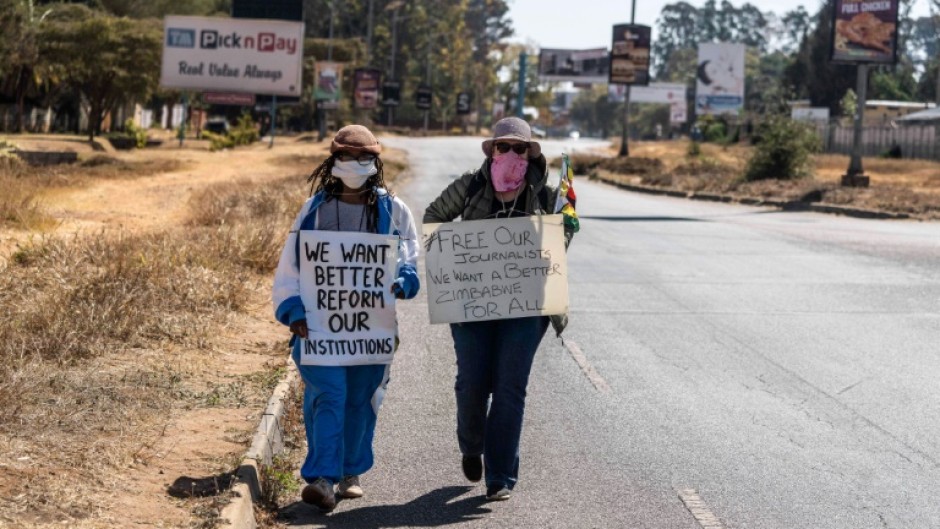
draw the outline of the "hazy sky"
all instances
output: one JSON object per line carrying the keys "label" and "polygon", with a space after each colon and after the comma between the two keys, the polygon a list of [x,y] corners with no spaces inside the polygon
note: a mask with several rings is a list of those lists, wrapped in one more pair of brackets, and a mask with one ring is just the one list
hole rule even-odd
{"label": "hazy sky", "polygon": [[[526,42],[531,40],[541,47],[552,48],[593,48],[610,46],[612,24],[630,23],[631,0],[508,0],[510,4],[510,14],[516,34],[513,40]],[[751,4],[764,11],[771,11],[781,14],[802,5],[811,14],[817,12],[823,1],[775,0],[749,0]],[[662,7],[678,0],[636,0],[636,23],[654,26]],[[929,0],[915,0],[912,16],[929,16]],[[701,6],[706,0],[685,0],[693,5]],[[746,0],[731,0],[733,5],[740,6]]]}

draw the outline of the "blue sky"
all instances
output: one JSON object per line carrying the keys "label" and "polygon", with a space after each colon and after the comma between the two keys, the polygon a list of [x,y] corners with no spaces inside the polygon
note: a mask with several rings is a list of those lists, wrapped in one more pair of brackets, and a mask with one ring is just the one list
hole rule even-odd
{"label": "blue sky", "polygon": [[[510,14],[516,34],[514,40],[523,42],[534,41],[539,47],[558,48],[586,48],[609,47],[612,24],[630,22],[631,0],[508,0],[510,4]],[[781,14],[802,5],[811,13],[816,13],[822,1],[803,2],[796,0],[750,0],[751,4],[764,11],[771,11]],[[636,23],[654,26],[662,7],[677,0],[636,0]],[[929,16],[929,0],[915,0],[912,12],[913,16]],[[685,0],[694,5],[702,5],[705,0]],[[731,0],[734,5],[741,6],[745,0]]]}

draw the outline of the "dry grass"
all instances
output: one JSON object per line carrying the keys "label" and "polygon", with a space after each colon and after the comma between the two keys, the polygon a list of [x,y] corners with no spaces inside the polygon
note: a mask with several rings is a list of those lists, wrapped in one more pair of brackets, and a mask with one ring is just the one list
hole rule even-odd
{"label": "dry grass", "polygon": [[[919,219],[940,219],[940,164],[932,161],[867,158],[863,161],[866,172],[871,177],[871,186],[867,188],[843,188],[839,183],[848,166],[849,157],[837,155],[815,155],[815,176],[796,180],[770,180],[755,182],[745,182],[742,176],[750,151],[750,147],[737,145],[726,147],[709,144],[701,144],[701,156],[693,157],[688,156],[688,141],[644,142],[631,144],[631,157],[662,160],[663,171],[632,171],[602,164],[598,175],[611,181],[657,186],[689,192],[721,193],[778,200],[816,202],[906,214]],[[607,154],[613,155],[617,152],[612,145]]]}
{"label": "dry grass", "polygon": [[13,460],[0,462],[9,479],[0,480],[0,526],[5,521],[31,526],[58,521],[73,522],[105,516],[101,498],[89,492],[116,489],[112,470],[133,465],[145,455],[169,419],[169,412],[182,406],[257,406],[263,401],[280,372],[273,371],[208,385],[198,375],[202,364],[193,351],[212,351],[219,346],[212,336],[237,313],[250,309],[259,300],[262,283],[274,266],[284,233],[304,195],[293,179],[262,187],[244,183],[210,189],[192,199],[193,221],[190,226],[140,235],[107,233],[85,238],[48,237],[21,248],[0,272],[0,310],[5,316],[0,331],[4,362],[0,366],[0,450]]}
{"label": "dry grass", "polygon": [[172,159],[141,161],[128,161],[104,155],[94,155],[75,164],[40,167],[30,166],[14,158],[0,158],[0,189],[5,190],[0,199],[0,226],[6,225],[24,229],[41,230],[55,223],[41,208],[41,194],[49,189],[81,187],[95,181],[110,179],[140,178],[184,169],[186,165],[180,161]]}

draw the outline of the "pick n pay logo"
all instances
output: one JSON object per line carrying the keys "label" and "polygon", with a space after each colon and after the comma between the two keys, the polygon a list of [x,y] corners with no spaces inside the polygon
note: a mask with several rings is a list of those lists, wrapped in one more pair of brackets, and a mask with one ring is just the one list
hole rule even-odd
{"label": "pick n pay logo", "polygon": [[195,30],[190,29],[168,28],[167,33],[167,46],[171,47],[190,48],[195,48]]}

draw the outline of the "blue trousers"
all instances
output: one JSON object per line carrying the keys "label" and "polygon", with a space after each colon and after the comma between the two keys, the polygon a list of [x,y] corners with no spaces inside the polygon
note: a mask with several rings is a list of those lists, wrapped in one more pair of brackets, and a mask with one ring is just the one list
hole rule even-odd
{"label": "blue trousers", "polygon": [[372,445],[378,410],[384,397],[390,365],[371,365],[340,367],[299,365],[299,349],[295,347],[293,357],[305,386],[303,400],[303,414],[308,450],[300,472],[302,477],[308,484],[321,477],[335,483],[347,475],[361,475],[370,469],[374,462]]}
{"label": "blue trousers", "polygon": [[527,385],[534,357],[549,322],[549,317],[528,317],[514,319],[452,324],[451,330],[454,341],[457,361],[457,373],[455,387],[457,410],[457,435],[459,447],[463,455],[484,455],[486,486],[505,486],[512,489],[518,480],[519,452]]}

